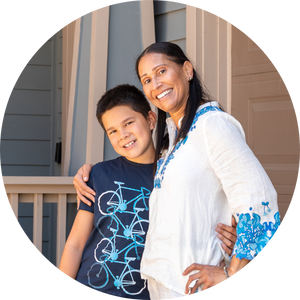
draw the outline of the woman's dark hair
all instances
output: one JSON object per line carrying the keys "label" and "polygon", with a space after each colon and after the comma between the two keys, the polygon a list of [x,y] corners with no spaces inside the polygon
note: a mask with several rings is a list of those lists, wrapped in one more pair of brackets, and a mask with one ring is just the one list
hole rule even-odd
{"label": "woman's dark hair", "polygon": [[147,120],[148,113],[151,109],[150,105],[143,92],[139,90],[139,89],[132,85],[127,84],[123,84],[115,87],[105,92],[97,103],[96,116],[101,126],[105,130],[102,120],[103,114],[107,111],[117,106],[125,105],[130,107],[135,111],[141,113]]}
{"label": "woman's dark hair", "polygon": [[[188,133],[193,121],[195,115],[199,106],[202,104],[212,101],[208,93],[201,82],[200,77],[193,67],[193,77],[190,82],[189,91],[189,95],[186,106],[185,110],[185,114],[182,121],[181,127],[177,135],[176,139],[175,144],[182,139],[184,139]],[[138,69],[140,61],[145,55],[152,53],[157,53],[166,55],[170,61],[177,63],[178,65],[182,65],[189,60],[179,46],[175,44],[167,42],[161,42],[152,44],[145,49],[140,55],[137,59],[135,67],[138,78],[140,79]],[[156,136],[156,152],[155,161],[158,160],[162,151],[167,148],[169,143],[168,136],[164,136],[166,119],[166,112],[158,109],[157,123]]]}

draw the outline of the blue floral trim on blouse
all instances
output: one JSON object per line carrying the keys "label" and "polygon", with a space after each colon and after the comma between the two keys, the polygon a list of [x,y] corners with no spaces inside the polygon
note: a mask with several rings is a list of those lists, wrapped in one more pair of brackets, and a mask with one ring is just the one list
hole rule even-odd
{"label": "blue floral trim on blouse", "polygon": [[222,111],[219,107],[215,106],[206,106],[198,111],[195,116],[192,124],[186,137],[178,142],[171,153],[167,158],[168,159],[162,158],[157,161],[157,169],[154,180],[154,188],[161,188],[161,182],[163,181],[166,168],[169,163],[174,157],[175,152],[183,145],[185,144],[188,138],[189,132],[194,130],[196,127],[196,123],[199,117],[204,114],[210,111]]}
{"label": "blue floral trim on blouse", "polygon": [[[257,213],[252,213],[252,216],[248,213],[237,215],[239,219],[237,227],[237,240],[234,247],[232,255],[236,255],[237,258],[241,259],[246,258],[244,259],[252,260],[266,245],[272,237],[276,231],[280,224],[280,216],[278,210],[274,215],[274,222],[268,222],[260,223],[261,218]],[[271,212],[271,210],[268,205],[268,202],[261,202],[264,207],[264,216]],[[268,208],[266,213],[266,207]],[[252,208],[249,209],[252,210]]]}

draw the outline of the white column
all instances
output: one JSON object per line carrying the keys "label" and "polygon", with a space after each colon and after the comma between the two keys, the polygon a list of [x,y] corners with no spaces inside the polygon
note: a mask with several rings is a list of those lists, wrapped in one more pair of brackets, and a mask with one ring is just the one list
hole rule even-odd
{"label": "white column", "polygon": [[231,25],[218,17],[203,10],[190,6],[186,6],[186,49],[187,55],[204,82],[210,93],[214,99],[221,103],[225,110],[230,113],[231,109]]}
{"label": "white column", "polygon": [[[63,141],[63,148],[62,146],[63,151],[62,156],[63,156],[62,163],[63,163],[62,170],[62,175],[67,177],[69,170],[71,155],[71,144],[72,134],[73,118],[74,102],[75,98],[76,82],[78,62],[78,57],[80,38],[80,31],[81,17],[75,21],[74,38],[72,39],[73,43],[72,52],[72,58],[70,76],[69,82],[70,86],[63,86],[63,89],[67,89],[69,90],[68,94],[67,105],[63,107],[67,110],[64,114],[66,119],[65,124],[66,122],[64,137],[65,135],[65,141]],[[65,52],[63,58],[68,59]],[[70,53],[66,48],[64,51]],[[63,64],[66,63],[66,60],[63,60]]]}
{"label": "white column", "polygon": [[96,105],[102,95],[106,91],[107,77],[108,38],[109,30],[109,7],[105,7],[92,13],[91,44],[90,64],[89,87],[88,103],[87,130],[87,137],[86,160],[87,163],[94,163],[103,161],[104,139],[104,133],[96,117]]}

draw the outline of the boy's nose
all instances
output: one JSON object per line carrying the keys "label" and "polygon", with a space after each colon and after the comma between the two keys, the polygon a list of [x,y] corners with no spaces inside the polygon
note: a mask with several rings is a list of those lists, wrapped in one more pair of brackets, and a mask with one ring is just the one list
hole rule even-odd
{"label": "boy's nose", "polygon": [[127,132],[121,132],[119,137],[119,141],[120,140],[126,139],[129,135],[129,133]]}

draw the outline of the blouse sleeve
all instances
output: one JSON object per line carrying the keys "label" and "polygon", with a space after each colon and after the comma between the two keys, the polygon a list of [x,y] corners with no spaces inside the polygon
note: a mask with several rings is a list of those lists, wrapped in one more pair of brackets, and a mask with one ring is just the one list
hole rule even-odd
{"label": "blouse sleeve", "polygon": [[251,260],[262,250],[274,234],[280,224],[280,219],[277,202],[277,194],[268,176],[260,163],[246,143],[244,132],[239,122],[231,116],[223,112],[211,113],[204,122],[203,130],[206,146],[211,164],[216,174],[221,181],[230,206],[233,214],[237,222],[237,240],[232,254],[241,259],[244,258]]}

